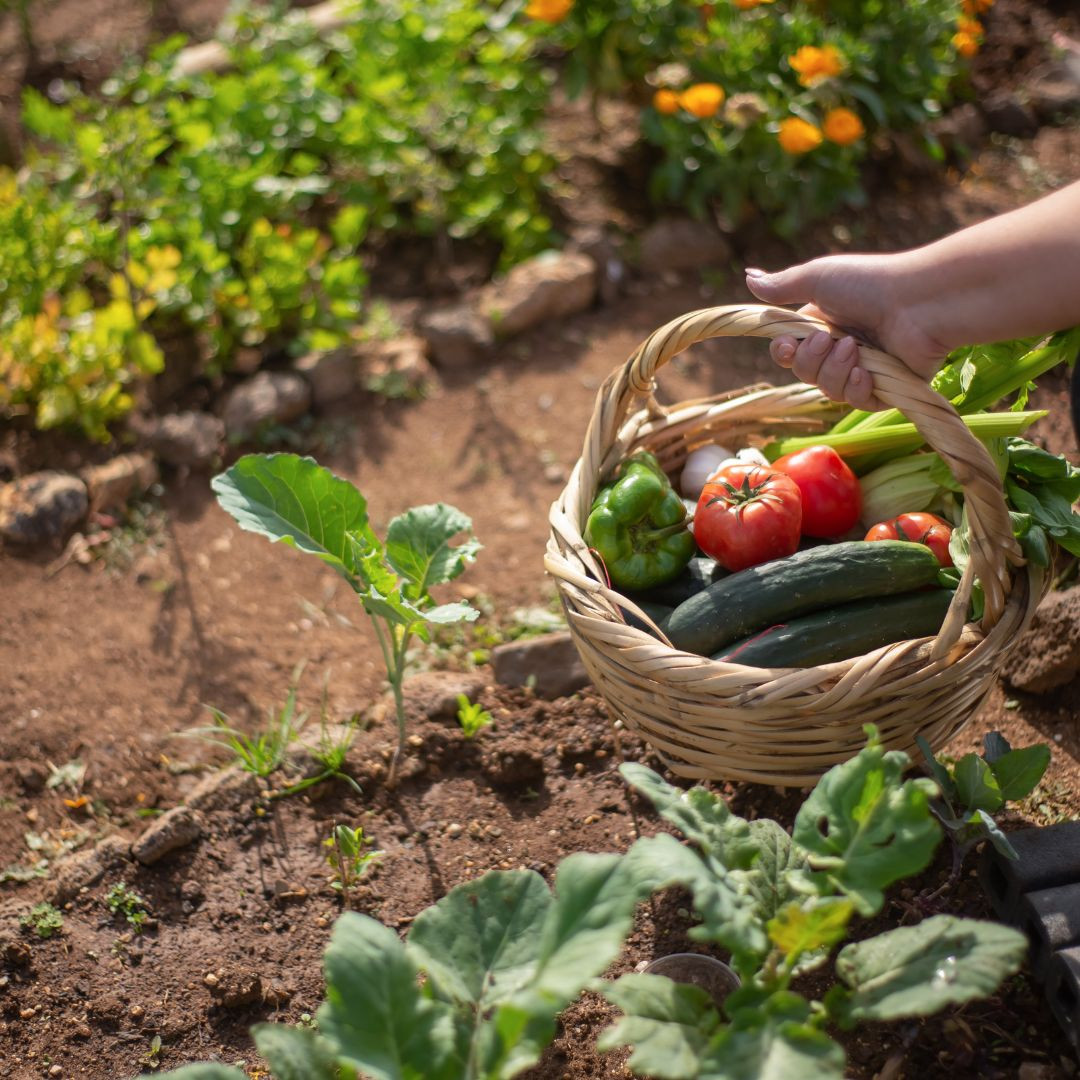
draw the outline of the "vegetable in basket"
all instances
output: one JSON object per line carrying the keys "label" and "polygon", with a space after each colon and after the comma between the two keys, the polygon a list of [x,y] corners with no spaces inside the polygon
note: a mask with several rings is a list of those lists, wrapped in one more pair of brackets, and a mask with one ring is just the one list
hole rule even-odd
{"label": "vegetable in basket", "polygon": [[951,525],[935,515],[921,511],[902,514],[872,526],[865,537],[867,542],[876,542],[886,540],[906,540],[924,545],[931,550],[942,567],[954,566],[950,553]]}
{"label": "vegetable in basket", "polygon": [[585,541],[600,556],[613,586],[631,590],[643,590],[669,582],[679,575],[696,551],[695,539],[689,530],[686,509],[653,454],[643,451],[630,456],[622,463],[617,481],[600,491],[593,503],[584,532]]}
{"label": "vegetable in basket", "polygon": [[817,538],[831,538],[840,537],[847,533],[858,523],[861,510],[861,493],[858,479],[836,451],[829,446],[814,445],[805,449],[779,458],[773,467],[791,477],[799,489],[802,499],[802,535]]}

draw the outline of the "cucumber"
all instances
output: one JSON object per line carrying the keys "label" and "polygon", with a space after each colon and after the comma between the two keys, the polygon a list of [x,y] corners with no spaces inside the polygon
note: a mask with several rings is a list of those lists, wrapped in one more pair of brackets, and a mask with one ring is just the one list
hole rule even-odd
{"label": "cucumber", "polygon": [[928,547],[913,542],[888,540],[875,542],[853,541],[815,547],[729,575],[679,605],[661,627],[677,649],[710,656],[727,644],[793,618],[850,601],[907,592],[936,582],[940,566]]}
{"label": "cucumber", "polygon": [[892,643],[937,634],[954,594],[953,590],[935,588],[890,597],[857,601],[803,616],[730,644],[712,658],[755,667],[809,667],[852,658]]}
{"label": "cucumber", "polygon": [[[658,626],[674,611],[672,606],[642,600],[635,601],[638,605]],[[654,635],[654,631],[646,624],[629,610],[622,609],[627,625]]]}
{"label": "cucumber", "polygon": [[674,581],[637,593],[628,594],[638,603],[644,602],[666,605],[673,608],[703,590],[716,581],[728,575],[728,571],[714,560],[705,556],[697,556],[690,560],[685,570]]}

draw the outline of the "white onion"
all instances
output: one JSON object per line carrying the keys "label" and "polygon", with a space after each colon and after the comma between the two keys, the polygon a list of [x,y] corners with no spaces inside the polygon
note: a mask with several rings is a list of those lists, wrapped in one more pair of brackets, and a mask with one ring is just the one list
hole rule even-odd
{"label": "white onion", "polygon": [[684,496],[695,499],[699,497],[708,478],[726,461],[732,457],[731,450],[715,444],[707,444],[696,449],[687,456],[680,479],[680,489]]}

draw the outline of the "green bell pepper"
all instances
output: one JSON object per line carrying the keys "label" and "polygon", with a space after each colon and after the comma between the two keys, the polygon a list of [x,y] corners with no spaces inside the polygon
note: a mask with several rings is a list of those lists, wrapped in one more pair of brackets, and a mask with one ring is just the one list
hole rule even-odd
{"label": "green bell pepper", "polygon": [[603,560],[612,585],[629,590],[640,590],[667,583],[677,577],[695,553],[696,545],[688,526],[686,508],[653,455],[642,450],[623,461],[617,481],[599,491],[586,522],[585,540]]}

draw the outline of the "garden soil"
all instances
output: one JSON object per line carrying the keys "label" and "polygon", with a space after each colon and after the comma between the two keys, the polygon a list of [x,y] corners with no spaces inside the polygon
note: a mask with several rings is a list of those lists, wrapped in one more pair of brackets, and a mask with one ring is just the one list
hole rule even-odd
{"label": "garden soil", "polygon": [[[320,959],[343,899],[332,888],[323,843],[336,823],[360,824],[382,854],[350,903],[404,933],[417,913],[457,884],[493,868],[530,867],[549,878],[559,860],[574,851],[618,851],[661,826],[642,803],[630,800],[616,770],[621,757],[657,765],[647,748],[623,731],[618,742],[601,703],[591,691],[552,701],[494,684],[490,667],[462,668],[459,648],[442,647],[426,658],[440,672],[411,683],[409,755],[397,790],[383,785],[395,731],[384,701],[377,648],[355,600],[333,574],[294,551],[240,531],[211,498],[207,473],[165,475],[164,489],[89,567],[63,561],[60,550],[0,554],[0,872],[39,867],[43,875],[0,883],[0,1079],[55,1077],[118,1080],[200,1059],[259,1065],[247,1029],[260,1020],[300,1023],[322,1000]],[[892,172],[863,213],[843,215],[791,246],[749,234],[728,265],[710,274],[635,276],[613,303],[503,344],[492,362],[466,372],[443,372],[429,396],[417,402],[380,401],[366,394],[342,402],[299,436],[303,447],[364,491],[377,529],[408,506],[443,499],[470,513],[484,549],[474,567],[444,593],[472,598],[489,626],[506,631],[553,607],[554,589],[542,568],[547,512],[578,456],[598,385],[652,329],[692,308],[746,300],[741,267],[774,267],[824,251],[905,247],[1018,205],[1080,174],[1080,127],[1064,123],[1027,138],[991,142],[968,165],[944,173]],[[872,1025],[843,1036],[852,1080],[960,1077],[1050,1079],[1076,1076],[1076,1061],[1033,980],[1022,972],[992,997],[914,1024]],[[300,706],[335,722],[360,721],[348,768],[363,794],[336,780],[287,798],[241,774],[221,771],[226,755],[181,732],[206,723],[210,705],[250,730],[282,703],[298,664]],[[1054,755],[1043,784],[1002,822],[1008,830],[1080,816],[1080,681],[1043,696],[998,689],[948,750],[964,754],[997,728],[1018,746],[1046,740]],[[664,370],[661,391],[669,401],[784,378],[759,341],[705,343]],[[613,1010],[588,994],[563,1016],[558,1037],[530,1080],[626,1077],[625,1056],[591,1049]],[[613,976],[659,956],[689,948],[686,897],[666,893],[644,906]],[[620,213],[630,227],[643,225],[635,199],[620,198],[618,162],[585,155],[566,162],[566,177],[596,180],[567,201],[566,217]],[[191,799],[202,807],[202,837],[147,867],[130,859],[126,847],[164,811]],[[1064,10],[1001,0],[1002,19],[1016,38],[989,42],[1022,69]],[[805,793],[719,781],[712,786],[744,817],[771,816],[789,827]],[[41,467],[78,468],[89,452],[79,444],[7,437],[0,466],[13,473]],[[1050,377],[1034,397],[1050,414],[1035,429],[1039,442],[1080,462],[1068,420],[1064,378]],[[894,896],[869,933],[910,920],[909,899],[946,875],[944,848],[932,868]],[[63,908],[63,933],[42,941],[18,930],[18,916],[47,898]],[[462,689],[491,711],[495,722],[470,742],[459,731],[451,700]],[[107,908],[106,893],[121,881],[141,896],[151,917],[140,933]],[[988,916],[972,866],[937,910]],[[556,128],[591,122],[579,111],[555,118]],[[618,137],[612,117],[590,145]]]}

